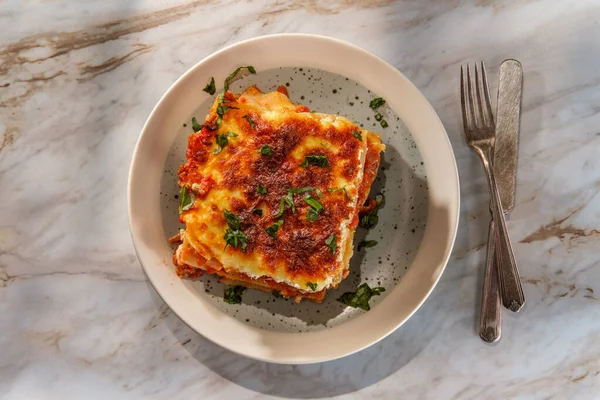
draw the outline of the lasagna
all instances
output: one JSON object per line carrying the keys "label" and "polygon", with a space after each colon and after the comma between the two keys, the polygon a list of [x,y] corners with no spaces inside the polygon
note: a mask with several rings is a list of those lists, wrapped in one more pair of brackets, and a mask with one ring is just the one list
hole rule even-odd
{"label": "lasagna", "polygon": [[171,241],[177,244],[173,258],[178,276],[182,278],[195,278],[205,273],[218,275],[225,284],[278,292],[281,296],[299,301],[304,298],[320,302],[328,289],[337,287],[349,272],[349,261],[353,253],[353,236],[379,166],[381,153],[385,148],[377,134],[360,128],[355,123],[341,116],[315,112],[290,100],[286,88],[281,85],[275,92],[263,93],[254,85],[238,95],[226,90],[218,94],[202,126],[193,120],[194,133],[189,136],[185,162],[178,170],[180,193],[180,221],[186,225]]}

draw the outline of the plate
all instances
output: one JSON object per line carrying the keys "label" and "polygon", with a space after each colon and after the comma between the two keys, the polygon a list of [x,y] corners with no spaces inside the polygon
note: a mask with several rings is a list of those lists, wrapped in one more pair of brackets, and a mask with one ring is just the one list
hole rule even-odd
{"label": "plate", "polygon": [[[456,164],[448,137],[437,115],[426,99],[410,81],[389,64],[356,46],[327,37],[299,34],[286,34],[261,37],[238,43],[215,53],[197,64],[176,81],[154,108],[143,128],[135,149],[129,175],[128,202],[130,228],[137,255],[150,281],[165,303],[191,328],[216,343],[232,351],[255,359],[277,363],[299,364],[328,361],[359,351],[384,338],[405,322],[428,297],[442,274],[454,244],[459,216],[459,185]],[[245,75],[230,85],[235,93],[254,83],[265,92],[285,84],[293,100],[319,112],[340,114],[381,135],[387,149],[383,157],[379,175],[371,190],[371,195],[381,192],[386,195],[386,205],[380,212],[380,223],[371,231],[357,230],[355,245],[362,240],[377,240],[377,246],[354,253],[350,275],[337,289],[329,290],[323,304],[276,299],[269,294],[251,290],[247,292],[241,305],[229,305],[222,301],[224,286],[213,277],[204,276],[196,280],[181,280],[176,276],[171,260],[173,251],[166,240],[180,229],[177,214],[177,168],[185,158],[186,139],[191,132],[191,116],[203,120],[214,98],[201,90],[212,76],[216,79],[218,91],[229,73],[242,65],[253,65],[257,75]],[[336,298],[364,282],[387,289],[381,296],[373,297],[369,312],[343,306]],[[373,97],[383,97],[387,104],[379,109],[390,126],[382,129],[368,105]]]}

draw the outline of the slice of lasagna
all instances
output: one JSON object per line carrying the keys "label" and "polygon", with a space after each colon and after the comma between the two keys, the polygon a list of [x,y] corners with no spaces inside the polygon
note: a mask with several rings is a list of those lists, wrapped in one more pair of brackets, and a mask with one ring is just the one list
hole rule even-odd
{"label": "slice of lasagna", "polygon": [[312,112],[305,106],[295,104],[289,99],[285,86],[274,92],[263,93],[254,85],[239,94],[227,91],[218,95],[202,127],[194,121],[194,133],[189,136],[186,162],[179,167],[180,203],[180,220],[186,226],[174,240],[179,243],[173,257],[177,274],[183,278],[195,278],[205,272],[218,275],[224,283],[267,291],[277,291],[284,297],[292,297],[297,301],[306,298],[320,302],[329,288],[335,288],[348,275],[349,261],[353,253],[353,236],[359,220],[359,213],[366,200],[380,163],[380,154],[385,148],[377,134],[361,129],[351,121],[341,116]]}

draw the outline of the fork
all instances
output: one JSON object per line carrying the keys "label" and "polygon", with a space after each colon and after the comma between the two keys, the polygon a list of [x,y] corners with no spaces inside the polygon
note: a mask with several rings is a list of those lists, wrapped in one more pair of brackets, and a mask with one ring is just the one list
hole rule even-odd
{"label": "fork", "polygon": [[[475,83],[472,82],[469,65],[466,66],[466,80],[463,66],[461,66],[461,99],[463,127],[468,146],[480,156],[485,170],[490,192],[491,207],[492,217],[496,225],[496,241],[501,294],[504,306],[514,312],[518,312],[523,306],[525,302],[524,296],[504,216],[502,211],[501,202],[494,175],[492,164],[495,141],[495,128],[486,74],[485,65],[481,61],[481,77],[476,63],[475,68]],[[473,85],[475,86],[476,100],[473,91]]]}

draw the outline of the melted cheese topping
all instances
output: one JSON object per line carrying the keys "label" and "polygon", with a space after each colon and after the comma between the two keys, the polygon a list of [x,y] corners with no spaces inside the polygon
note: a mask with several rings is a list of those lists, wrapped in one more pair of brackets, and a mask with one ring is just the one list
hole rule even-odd
{"label": "melted cheese topping", "polygon": [[[377,135],[361,129],[349,120],[341,116],[309,112],[307,107],[294,105],[285,94],[278,91],[264,94],[253,86],[238,96],[227,91],[222,101],[217,97],[205,121],[205,127],[188,138],[187,161],[179,169],[179,183],[195,194],[195,200],[191,208],[181,214],[180,218],[186,225],[183,246],[190,246],[196,255],[196,262],[181,260],[200,268],[223,269],[223,274],[241,273],[253,278],[268,278],[310,294],[337,285],[346,275],[352,248],[351,242],[358,218],[359,198],[364,202],[374,176],[369,175],[367,188],[363,179],[368,142],[379,144],[375,148],[377,158],[375,172],[378,166],[379,154],[384,148]],[[228,227],[223,210],[228,210],[241,218],[241,230],[247,237],[247,248],[227,246],[224,235]],[[282,217],[277,217],[282,199],[288,195],[288,188],[317,187],[322,193],[321,199],[315,190],[293,195],[294,212],[286,205]],[[315,222],[306,219],[310,205],[302,198],[309,193],[325,207]],[[325,156],[331,168],[311,165],[305,168],[300,166],[307,156]],[[273,239],[265,230],[279,220],[284,221]],[[325,241],[334,233],[338,244],[333,255]],[[218,135],[225,135],[228,143],[221,148],[217,143]],[[269,146],[273,154],[265,155],[260,152],[261,146]],[[259,184],[268,190],[266,194],[256,192]],[[353,131],[361,131],[363,141],[352,135]],[[350,198],[342,190],[328,191],[335,188],[345,188]],[[217,126],[218,113],[222,114],[222,122]],[[262,217],[252,212],[256,209],[262,210]]]}

